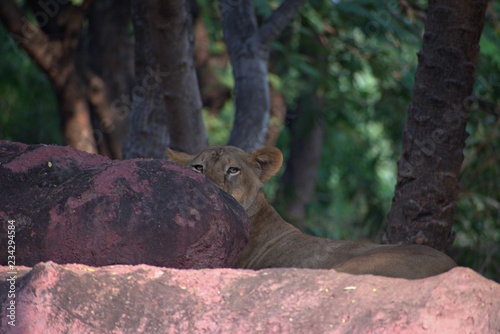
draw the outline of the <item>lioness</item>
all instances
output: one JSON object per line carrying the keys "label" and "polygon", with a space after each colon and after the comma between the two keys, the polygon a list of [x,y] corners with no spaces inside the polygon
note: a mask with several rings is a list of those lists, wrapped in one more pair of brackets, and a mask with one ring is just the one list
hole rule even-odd
{"label": "lioness", "polygon": [[445,254],[430,247],[419,245],[382,245],[331,240],[307,235],[285,221],[281,217],[267,201],[262,191],[263,183],[278,172],[284,159],[278,148],[263,148],[249,154],[239,148],[228,146],[210,146],[195,155],[178,152],[168,149],[169,160],[185,166],[198,173],[203,173],[212,181],[235,198],[245,209],[250,219],[250,233],[249,242],[244,249],[237,265],[240,268],[256,269],[282,267],[329,269],[352,274],[367,274],[414,279],[431,276],[447,271],[456,266],[455,262]]}

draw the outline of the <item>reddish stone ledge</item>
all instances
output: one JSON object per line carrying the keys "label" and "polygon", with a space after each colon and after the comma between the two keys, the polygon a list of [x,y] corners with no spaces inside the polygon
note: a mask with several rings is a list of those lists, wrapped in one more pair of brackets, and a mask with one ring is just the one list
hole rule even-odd
{"label": "reddish stone ledge", "polygon": [[8,325],[9,285],[6,267],[0,267],[0,288],[2,333],[22,334],[29,333],[293,333],[472,333],[484,334],[500,332],[500,285],[466,268],[457,268],[438,276],[420,280],[408,280],[369,276],[354,276],[329,270],[275,269],[255,271],[223,269],[179,270],[142,265],[134,266],[111,266],[98,268],[75,264],[61,265],[50,262],[36,265],[30,272],[28,268],[17,269],[20,273],[15,286],[15,328]]}

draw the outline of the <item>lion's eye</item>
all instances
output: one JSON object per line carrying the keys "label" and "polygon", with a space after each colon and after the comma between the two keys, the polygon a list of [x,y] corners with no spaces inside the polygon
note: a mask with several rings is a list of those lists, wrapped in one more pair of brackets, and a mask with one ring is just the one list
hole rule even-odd
{"label": "lion's eye", "polygon": [[240,170],[239,168],[235,167],[229,167],[227,171],[228,174],[235,175],[239,174]]}
{"label": "lion's eye", "polygon": [[195,171],[201,173],[203,173],[204,167],[203,169],[203,165],[195,164],[197,165],[193,165],[192,168]]}

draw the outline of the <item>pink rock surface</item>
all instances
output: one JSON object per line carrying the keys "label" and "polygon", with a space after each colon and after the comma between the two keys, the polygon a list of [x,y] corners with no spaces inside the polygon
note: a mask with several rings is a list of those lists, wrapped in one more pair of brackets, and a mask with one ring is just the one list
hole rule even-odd
{"label": "pink rock surface", "polygon": [[456,268],[439,276],[418,280],[409,280],[369,276],[355,276],[328,270],[286,269],[270,269],[258,271],[223,269],[187,270],[168,269],[144,265],[134,266],[111,266],[97,268],[74,264],[60,265],[50,262],[36,265],[30,273],[28,268],[20,268],[15,287],[15,327],[8,325],[9,284],[6,280],[8,268],[0,267],[0,288],[2,333],[22,334],[33,333],[234,333],[471,333],[485,334],[500,332],[500,285],[466,268]]}
{"label": "pink rock surface", "polygon": [[[114,161],[101,156],[88,154],[68,147],[24,144],[0,141],[0,245],[6,245],[9,220],[15,221],[16,264],[32,266],[41,261],[54,261],[58,263],[79,263],[97,266],[117,264],[145,264],[179,268],[233,267],[241,250],[246,244],[248,235],[247,216],[242,207],[231,197],[201,175],[165,161],[149,159]],[[0,265],[8,265],[8,256],[0,256]]]}

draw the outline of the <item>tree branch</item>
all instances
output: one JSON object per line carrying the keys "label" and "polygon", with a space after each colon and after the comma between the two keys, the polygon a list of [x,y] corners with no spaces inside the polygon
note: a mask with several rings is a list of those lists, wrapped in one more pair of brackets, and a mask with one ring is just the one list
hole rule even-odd
{"label": "tree branch", "polygon": [[229,54],[232,59],[242,52],[249,48],[244,46],[252,41],[257,41],[255,37],[258,35],[258,27],[252,1],[248,0],[241,1],[237,6],[232,6],[228,0],[219,0],[219,5],[221,9],[221,18],[225,40]]}
{"label": "tree branch", "polygon": [[28,21],[28,20],[23,14],[20,8],[16,4],[14,0],[2,0],[0,3],[0,19],[16,42],[26,51],[39,67],[46,69],[52,61],[51,53],[46,49],[49,44],[49,40],[46,34],[37,26]]}
{"label": "tree branch", "polygon": [[481,111],[485,112],[498,118],[500,117],[500,104],[495,104],[495,103],[488,100],[477,97],[474,97],[474,100],[478,105]]}
{"label": "tree branch", "polygon": [[22,14],[19,8],[13,0],[4,0],[0,2],[0,19],[9,31],[15,33],[19,33],[21,30],[21,24]]}
{"label": "tree branch", "polygon": [[[49,75],[49,78],[53,79],[50,69],[61,55],[55,51],[63,46],[66,47],[70,46],[71,52],[75,49],[78,41],[78,36],[72,36],[63,44],[56,46],[42,29],[28,20],[14,0],[2,0],[0,3],[0,19],[3,23],[13,38],[28,54],[39,67]],[[72,6],[73,11],[71,11],[64,21],[65,26],[71,26],[72,29],[67,29],[70,34],[75,30],[80,28],[85,16],[84,14],[94,0],[85,0],[81,6]],[[71,43],[67,42],[71,39]]]}
{"label": "tree branch", "polygon": [[260,29],[259,33],[260,41],[262,45],[269,46],[273,40],[275,40],[283,30],[287,24],[292,18],[305,4],[308,0],[287,0],[282,3],[280,7],[274,11],[269,19],[264,23]]}

